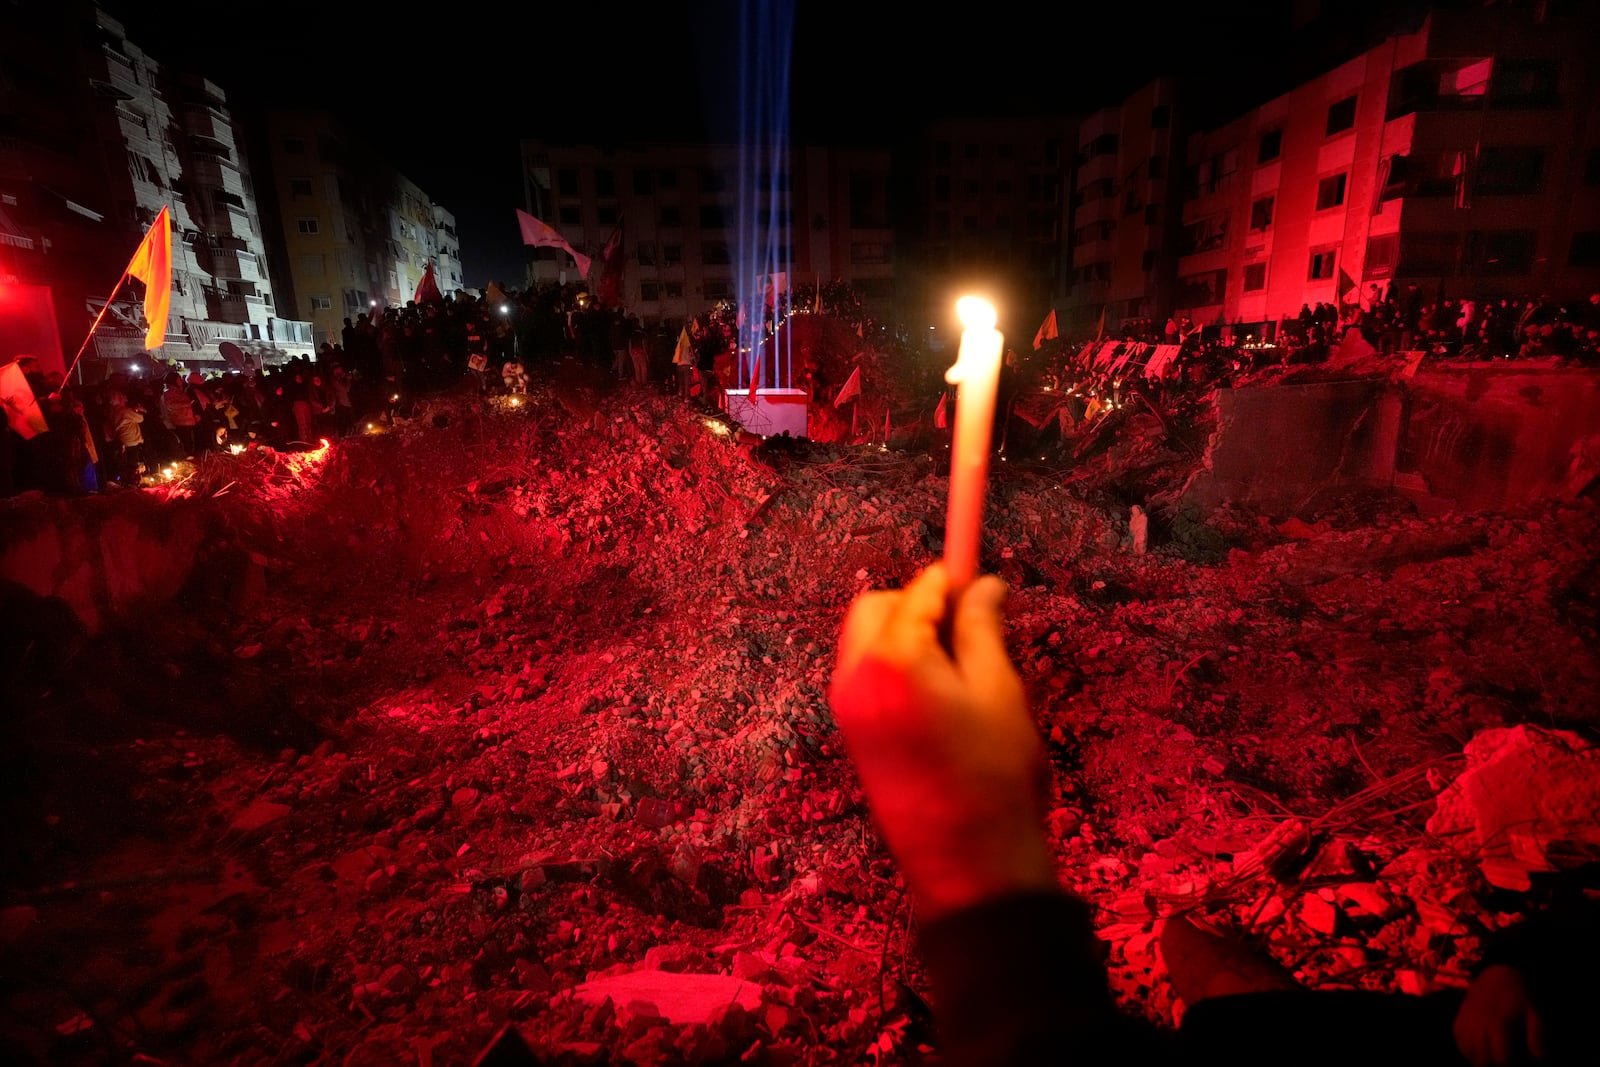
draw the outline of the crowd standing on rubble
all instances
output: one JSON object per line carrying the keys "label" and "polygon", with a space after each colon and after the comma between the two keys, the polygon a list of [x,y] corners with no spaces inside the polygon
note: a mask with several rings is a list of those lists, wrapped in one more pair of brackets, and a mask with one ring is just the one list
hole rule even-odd
{"label": "crowd standing on rubble", "polygon": [[[538,370],[569,358],[637,386],[659,386],[712,410],[734,378],[740,326],[735,306],[727,300],[685,322],[647,326],[631,312],[603,306],[579,286],[542,285],[510,296],[495,287],[484,297],[461,292],[439,300],[378,309],[346,320],[338,339],[322,343],[316,355],[273,366],[186,367],[145,359],[92,383],[47,374],[28,356],[19,360],[49,429],[28,440],[8,428],[0,461],[0,496],[29,491],[71,495],[155,483],[176,464],[213,452],[265,447],[289,452],[388,422],[417,396],[471,378],[481,393],[523,393]],[[1600,293],[1573,307],[1545,297],[1489,300],[1427,298],[1415,284],[1398,291],[1373,285],[1362,299],[1338,308],[1325,303],[1256,327],[1197,324],[1188,317],[1128,320],[1112,334],[1077,344],[1057,339],[1008,363],[1014,395],[1033,387],[1066,395],[1069,422],[1076,426],[1124,405],[1134,389],[1143,359],[1096,365],[1107,340],[1129,343],[1142,355],[1160,345],[1179,346],[1165,379],[1147,387],[1176,393],[1225,384],[1264,368],[1323,362],[1354,333],[1381,359],[1492,360],[1551,358],[1586,366],[1600,365]],[[869,325],[848,286],[836,284],[780,296],[763,310],[766,338],[795,312],[823,311]],[[810,363],[800,369],[801,383],[821,397],[843,385]]]}

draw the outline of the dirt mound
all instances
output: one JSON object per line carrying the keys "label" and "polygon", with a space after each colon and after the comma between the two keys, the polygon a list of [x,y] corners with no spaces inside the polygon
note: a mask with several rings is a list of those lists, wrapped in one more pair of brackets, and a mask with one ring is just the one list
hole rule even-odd
{"label": "dirt mound", "polygon": [[[282,495],[227,494],[214,501],[260,578],[250,598],[211,597],[204,624],[165,623],[161,642],[104,661],[145,666],[92,684],[81,657],[28,690],[29,708],[102,724],[78,743],[135,772],[77,796],[66,779],[41,789],[23,830],[38,839],[0,926],[22,966],[5,981],[7,1041],[37,1061],[92,1063],[133,1054],[196,1062],[464,1063],[509,1022],[550,1062],[913,1062],[930,1039],[910,913],[857,794],[823,698],[839,619],[857,590],[903,581],[940,551],[945,483],[935,459],[889,451],[753,441],[666,398],[539,392],[517,408],[465,398],[436,401],[407,424],[337,445]],[[1186,560],[1172,530],[1157,528],[1149,556],[1130,553],[1121,490],[1041,465],[1007,462],[996,474],[985,561],[1012,584],[1011,638],[1055,765],[1050,831],[1066,882],[1095,903],[1119,987],[1138,1008],[1170,1021],[1172,998],[1152,945],[1165,915],[1204,912],[1252,932],[1315,983],[1412,990],[1459,981],[1481,934],[1506,920],[1470,864],[1419,836],[1433,794],[1459,770],[1461,745],[1478,729],[1529,720],[1584,729],[1600,687],[1591,578],[1600,519],[1588,505],[1503,517],[1280,531],[1244,516],[1204,567]],[[656,989],[687,973],[667,1019],[572,991],[637,971]],[[703,1018],[685,1014],[703,986],[735,989],[741,1005]],[[114,840],[77,832],[114,804],[128,814]],[[80,844],[76,854],[50,854],[46,833]]]}

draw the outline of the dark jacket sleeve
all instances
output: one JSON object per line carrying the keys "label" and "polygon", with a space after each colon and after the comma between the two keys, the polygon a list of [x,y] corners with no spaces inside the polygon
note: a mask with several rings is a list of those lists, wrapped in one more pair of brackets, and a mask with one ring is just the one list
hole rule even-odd
{"label": "dark jacket sleeve", "polygon": [[935,1016],[945,1060],[954,1067],[1005,1067],[1024,1064],[1152,1063],[1160,1061],[1154,1031],[1118,1016],[1109,992],[1106,971],[1085,903],[1065,894],[1041,892],[1006,896],[924,925],[919,944],[933,985]]}

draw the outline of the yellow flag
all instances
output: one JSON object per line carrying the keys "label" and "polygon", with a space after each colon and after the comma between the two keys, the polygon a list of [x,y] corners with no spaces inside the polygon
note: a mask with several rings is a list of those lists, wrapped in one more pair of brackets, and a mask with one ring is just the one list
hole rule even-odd
{"label": "yellow flag", "polygon": [[145,341],[145,349],[155,349],[164,344],[169,318],[172,282],[171,229],[168,208],[164,206],[126,268],[126,274],[145,283],[144,310],[148,325]]}

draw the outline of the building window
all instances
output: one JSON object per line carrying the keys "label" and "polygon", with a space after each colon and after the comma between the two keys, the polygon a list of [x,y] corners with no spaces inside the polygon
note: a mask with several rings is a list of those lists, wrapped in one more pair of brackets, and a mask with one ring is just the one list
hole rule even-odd
{"label": "building window", "polygon": [[656,176],[660,190],[676,190],[679,185],[679,177],[677,169],[661,168]]}
{"label": "building window", "polygon": [[979,220],[977,215],[967,215],[963,217],[963,232],[970,234],[975,234],[979,232]]}
{"label": "building window", "polygon": [[656,262],[656,252],[654,243],[642,242],[636,246],[636,255],[638,264],[642,266],[654,266]]}
{"label": "building window", "polygon": [[616,225],[618,220],[618,211],[616,207],[612,205],[603,205],[597,208],[597,221],[599,225]]}
{"label": "building window", "polygon": [[970,160],[979,158],[980,152],[980,147],[977,143],[969,142],[964,145],[963,152],[965,158]]}
{"label": "building window", "polygon": [[674,228],[682,225],[681,210],[675,206],[663,206],[660,210],[660,226]]}
{"label": "building window", "polygon": [[1534,59],[1511,59],[1497,58],[1493,66],[1489,88],[1490,107],[1509,109],[1542,109],[1556,106],[1558,102],[1559,67],[1555,61]]}
{"label": "building window", "polygon": [[313,217],[302,217],[297,219],[297,230],[300,235],[316,235],[320,233],[320,229],[318,219]]}
{"label": "building window", "polygon": [[308,197],[314,194],[311,178],[290,178],[289,183],[289,189],[291,197]]}
{"label": "building window", "polygon": [[661,265],[665,267],[677,266],[682,263],[682,246],[678,244],[663,244],[661,248]]}
{"label": "building window", "polygon": [[945,237],[949,236],[951,227],[949,214],[946,212],[935,212],[933,219],[932,232],[937,237]]}
{"label": "building window", "polygon": [[999,197],[1006,197],[1011,195],[1012,191],[1012,183],[1010,179],[1003,178],[995,180],[995,194]]}
{"label": "building window", "polygon": [[1479,154],[1474,169],[1473,192],[1483,194],[1526,194],[1538,192],[1541,185],[1545,155],[1544,148],[1532,146],[1485,146]]}
{"label": "building window", "polygon": [[702,246],[702,262],[711,265],[726,265],[730,263],[730,255],[728,243],[721,241],[707,241]]}
{"label": "building window", "polygon": [[1384,278],[1392,275],[1397,261],[1399,249],[1399,234],[1389,234],[1368,239],[1363,267],[1363,276],[1367,279]]}
{"label": "building window", "polygon": [[1400,263],[1397,271],[1409,276],[1449,275],[1455,272],[1460,249],[1460,235],[1452,232],[1420,232],[1403,235],[1400,253]]}
{"label": "building window", "polygon": [[709,300],[720,300],[729,298],[732,294],[730,281],[723,279],[707,279],[704,284],[703,289],[705,297]]}
{"label": "building window", "polygon": [[951,183],[948,175],[937,175],[934,181],[934,197],[937,202],[945,203],[949,201],[951,196]]}
{"label": "building window", "polygon": [[1329,280],[1334,277],[1335,264],[1337,252],[1337,246],[1328,246],[1311,252],[1308,275],[1308,280],[1313,281]]}
{"label": "building window", "polygon": [[311,307],[313,312],[322,311],[327,311],[332,309],[332,301],[330,295],[314,294],[309,297]]}
{"label": "building window", "polygon": [[934,163],[938,166],[948,166],[951,161],[951,144],[947,141],[935,141],[933,148]]}
{"label": "building window", "polygon": [[663,286],[664,295],[668,299],[681,299],[683,296],[683,286],[681,282],[666,282]]}
{"label": "building window", "polygon": [[1223,304],[1226,288],[1226,269],[1221,269],[1179,278],[1177,303],[1180,307],[1191,308]]}
{"label": "building window", "polygon": [[557,171],[557,189],[560,196],[579,196],[579,184],[578,171],[574,168],[562,168]]}
{"label": "building window", "polygon": [[1266,286],[1267,262],[1246,264],[1243,271],[1243,288],[1245,292],[1254,292],[1264,290]]}
{"label": "building window", "polygon": [[1283,132],[1282,127],[1262,133],[1258,146],[1258,164],[1264,164],[1277,159],[1281,155]]}
{"label": "building window", "polygon": [[726,208],[722,205],[710,204],[699,207],[699,225],[703,228],[723,228],[726,224]]}
{"label": "building window", "polygon": [[1347,175],[1342,173],[1322,179],[1319,183],[1316,204],[1316,210],[1320,211],[1340,206],[1344,203],[1347,179]]}
{"label": "building window", "polygon": [[1600,231],[1592,230],[1574,233],[1571,242],[1568,261],[1570,266],[1583,267],[1600,267]]}
{"label": "building window", "polygon": [[996,146],[996,157],[1002,159],[1010,159],[1013,155],[1013,146],[1009,143],[1001,143]]}
{"label": "building window", "polygon": [[1145,210],[1145,222],[1147,226],[1157,226],[1160,222],[1160,205],[1157,203],[1151,203],[1146,205]]}
{"label": "building window", "polygon": [[645,281],[640,283],[640,300],[650,302],[656,301],[659,297],[659,286],[654,282]]}
{"label": "building window", "polygon": [[1171,106],[1167,104],[1161,104],[1152,108],[1151,117],[1151,125],[1153,129],[1168,129],[1171,124]]}
{"label": "building window", "polygon": [[1589,149],[1585,168],[1584,179],[1586,184],[1592,186],[1600,185],[1600,148]]}
{"label": "building window", "polygon": [[652,194],[654,186],[653,173],[649,168],[635,168],[633,172],[633,191],[635,195],[646,196]]}
{"label": "building window", "polygon": [[882,264],[890,261],[890,245],[882,242],[853,242],[851,246],[851,259],[854,264]]}
{"label": "building window", "polygon": [[980,194],[980,184],[978,180],[974,179],[968,179],[964,182],[963,193],[963,199],[969,201],[978,199]]}
{"label": "building window", "polygon": [[1357,97],[1352,95],[1328,107],[1325,131],[1325,135],[1330,137],[1353,128],[1355,122]]}
{"label": "building window", "polygon": [[1506,231],[1474,231],[1467,234],[1465,259],[1469,270],[1488,275],[1526,275],[1531,269],[1536,237],[1534,230],[1510,230]]}
{"label": "building window", "polygon": [[1148,272],[1154,269],[1156,266],[1159,254],[1159,249],[1151,249],[1145,251],[1141,257],[1141,270]]}
{"label": "building window", "polygon": [[1250,230],[1255,231],[1268,229],[1272,224],[1275,201],[1275,196],[1265,196],[1254,201],[1251,208]]}
{"label": "building window", "polygon": [[1119,134],[1107,132],[1098,136],[1088,145],[1088,154],[1090,159],[1117,152],[1119,145]]}
{"label": "building window", "polygon": [[566,206],[559,209],[558,216],[560,224],[570,226],[575,226],[581,224],[581,209],[575,206]]}
{"label": "building window", "polygon": [[1184,254],[1202,253],[1224,248],[1227,242],[1228,213],[1220,213],[1196,221],[1188,225],[1185,232],[1186,241]]}
{"label": "building window", "polygon": [[283,142],[283,149],[286,154],[293,155],[305,155],[306,148],[304,140],[299,138],[286,138]]}
{"label": "building window", "polygon": [[598,168],[594,171],[596,190],[596,195],[600,197],[616,197],[616,187],[614,171],[609,168]]}
{"label": "building window", "polygon": [[723,171],[713,168],[703,168],[701,174],[701,189],[705,192],[718,192],[725,191],[728,185],[727,175]]}

